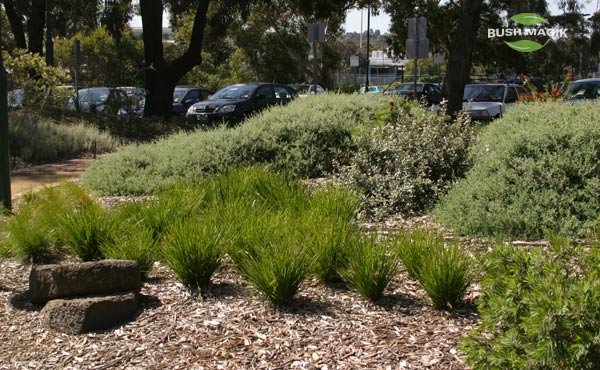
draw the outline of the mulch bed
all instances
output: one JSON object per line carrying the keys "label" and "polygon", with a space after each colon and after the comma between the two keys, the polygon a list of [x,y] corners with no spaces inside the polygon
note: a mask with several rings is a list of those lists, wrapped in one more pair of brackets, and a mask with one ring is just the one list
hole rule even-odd
{"label": "mulch bed", "polygon": [[450,312],[434,310],[424,291],[404,273],[400,274],[388,288],[385,298],[376,304],[364,300],[357,293],[342,286],[330,287],[309,279],[302,287],[295,304],[289,308],[275,308],[263,300],[257,291],[245,284],[237,273],[226,268],[215,275],[213,288],[209,296],[199,297],[176,281],[167,267],[156,264],[142,288],[143,302],[139,315],[134,321],[108,331],[73,336],[50,331],[41,326],[41,306],[30,304],[27,291],[30,266],[4,259],[0,264],[0,317],[4,318],[0,332],[0,369],[273,369],[465,369],[464,357],[458,350],[459,339],[478,323],[477,311],[471,306]]}

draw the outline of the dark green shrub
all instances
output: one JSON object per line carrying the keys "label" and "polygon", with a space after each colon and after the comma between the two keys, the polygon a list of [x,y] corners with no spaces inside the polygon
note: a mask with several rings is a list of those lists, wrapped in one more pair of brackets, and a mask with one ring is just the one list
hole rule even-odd
{"label": "dark green shrub", "polygon": [[520,250],[511,246],[498,245],[485,259],[484,269],[485,276],[482,282],[482,295],[478,302],[481,325],[462,341],[462,350],[466,353],[468,365],[476,369],[597,369],[600,362],[600,276],[600,255],[597,244],[590,249],[570,245],[562,241],[554,241],[549,249]]}
{"label": "dark green shrub", "polygon": [[397,271],[397,261],[396,256],[390,253],[390,240],[387,238],[382,241],[377,241],[377,234],[369,236],[362,235],[354,238],[353,242],[348,249],[348,267],[342,274],[345,279],[364,297],[370,300],[375,301],[382,297],[385,289],[389,284]]}
{"label": "dark green shrub", "polygon": [[228,168],[255,165],[268,165],[278,172],[285,172],[298,177],[309,177],[320,176],[331,171],[335,161],[345,162],[347,152],[353,148],[352,131],[359,125],[368,121],[371,114],[382,106],[382,100],[364,96],[328,95],[297,100],[286,106],[277,106],[249,119],[241,125],[233,129],[220,128],[212,130],[180,133],[154,143],[127,147],[114,154],[106,156],[92,164],[83,176],[82,182],[104,194],[150,194],[165,185],[187,180],[198,180],[219,173],[224,173]]}
{"label": "dark green shrub", "polygon": [[341,180],[357,189],[363,195],[362,206],[363,212],[368,216],[375,219],[382,219],[394,213],[412,214],[423,212],[431,207],[440,195],[444,193],[454,180],[462,176],[467,167],[466,158],[472,132],[468,119],[461,115],[456,122],[450,124],[446,122],[446,118],[418,107],[407,109],[403,107],[392,107],[392,114],[381,115],[383,122],[362,133],[357,139],[358,150],[354,153],[349,165],[338,166],[337,172]]}
{"label": "dark green shrub", "polygon": [[498,237],[541,238],[548,229],[566,236],[585,236],[596,225],[596,218],[600,211],[600,162],[600,127],[597,123],[600,117],[600,107],[596,104],[578,104],[548,103],[523,105],[510,110],[501,120],[495,121],[483,131],[481,139],[470,153],[475,164],[465,179],[459,182],[440,203],[433,214],[447,225],[465,234]]}

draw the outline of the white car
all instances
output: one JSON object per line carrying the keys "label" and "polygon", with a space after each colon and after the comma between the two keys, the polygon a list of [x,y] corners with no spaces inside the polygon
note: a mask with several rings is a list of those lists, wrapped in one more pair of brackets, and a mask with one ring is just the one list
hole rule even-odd
{"label": "white car", "polygon": [[516,104],[520,96],[524,94],[528,95],[532,94],[524,87],[517,84],[489,83],[483,84],[470,84],[466,85],[463,97],[463,109],[466,110],[473,120],[488,121],[501,117],[505,112],[507,108]]}

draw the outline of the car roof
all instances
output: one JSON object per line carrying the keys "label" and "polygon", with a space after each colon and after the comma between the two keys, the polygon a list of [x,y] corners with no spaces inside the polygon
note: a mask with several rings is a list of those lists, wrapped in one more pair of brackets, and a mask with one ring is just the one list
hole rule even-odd
{"label": "car roof", "polygon": [[600,82],[600,78],[591,78],[587,79],[583,79],[574,81],[574,83],[578,83],[591,82]]}
{"label": "car roof", "polygon": [[467,84],[464,86],[476,86],[480,85],[491,86],[502,86],[519,87],[523,87],[523,86],[519,84],[509,83],[470,83],[472,84]]}

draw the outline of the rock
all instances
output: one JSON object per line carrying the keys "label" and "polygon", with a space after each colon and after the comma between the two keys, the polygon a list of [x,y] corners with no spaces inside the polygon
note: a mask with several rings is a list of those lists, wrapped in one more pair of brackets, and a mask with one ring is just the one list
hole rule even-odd
{"label": "rock", "polygon": [[42,318],[42,324],[47,328],[69,334],[77,334],[109,328],[121,323],[131,320],[135,315],[139,307],[138,299],[136,294],[132,292],[126,292],[112,295],[98,296],[94,296],[82,298],[60,299],[50,301],[44,307],[41,312]]}
{"label": "rock", "polygon": [[139,292],[142,284],[140,271],[137,263],[133,261],[117,260],[106,260],[102,261],[62,265],[42,265],[33,267],[29,277],[29,290],[32,303],[44,303],[53,299],[84,295],[103,294],[128,291]]}

